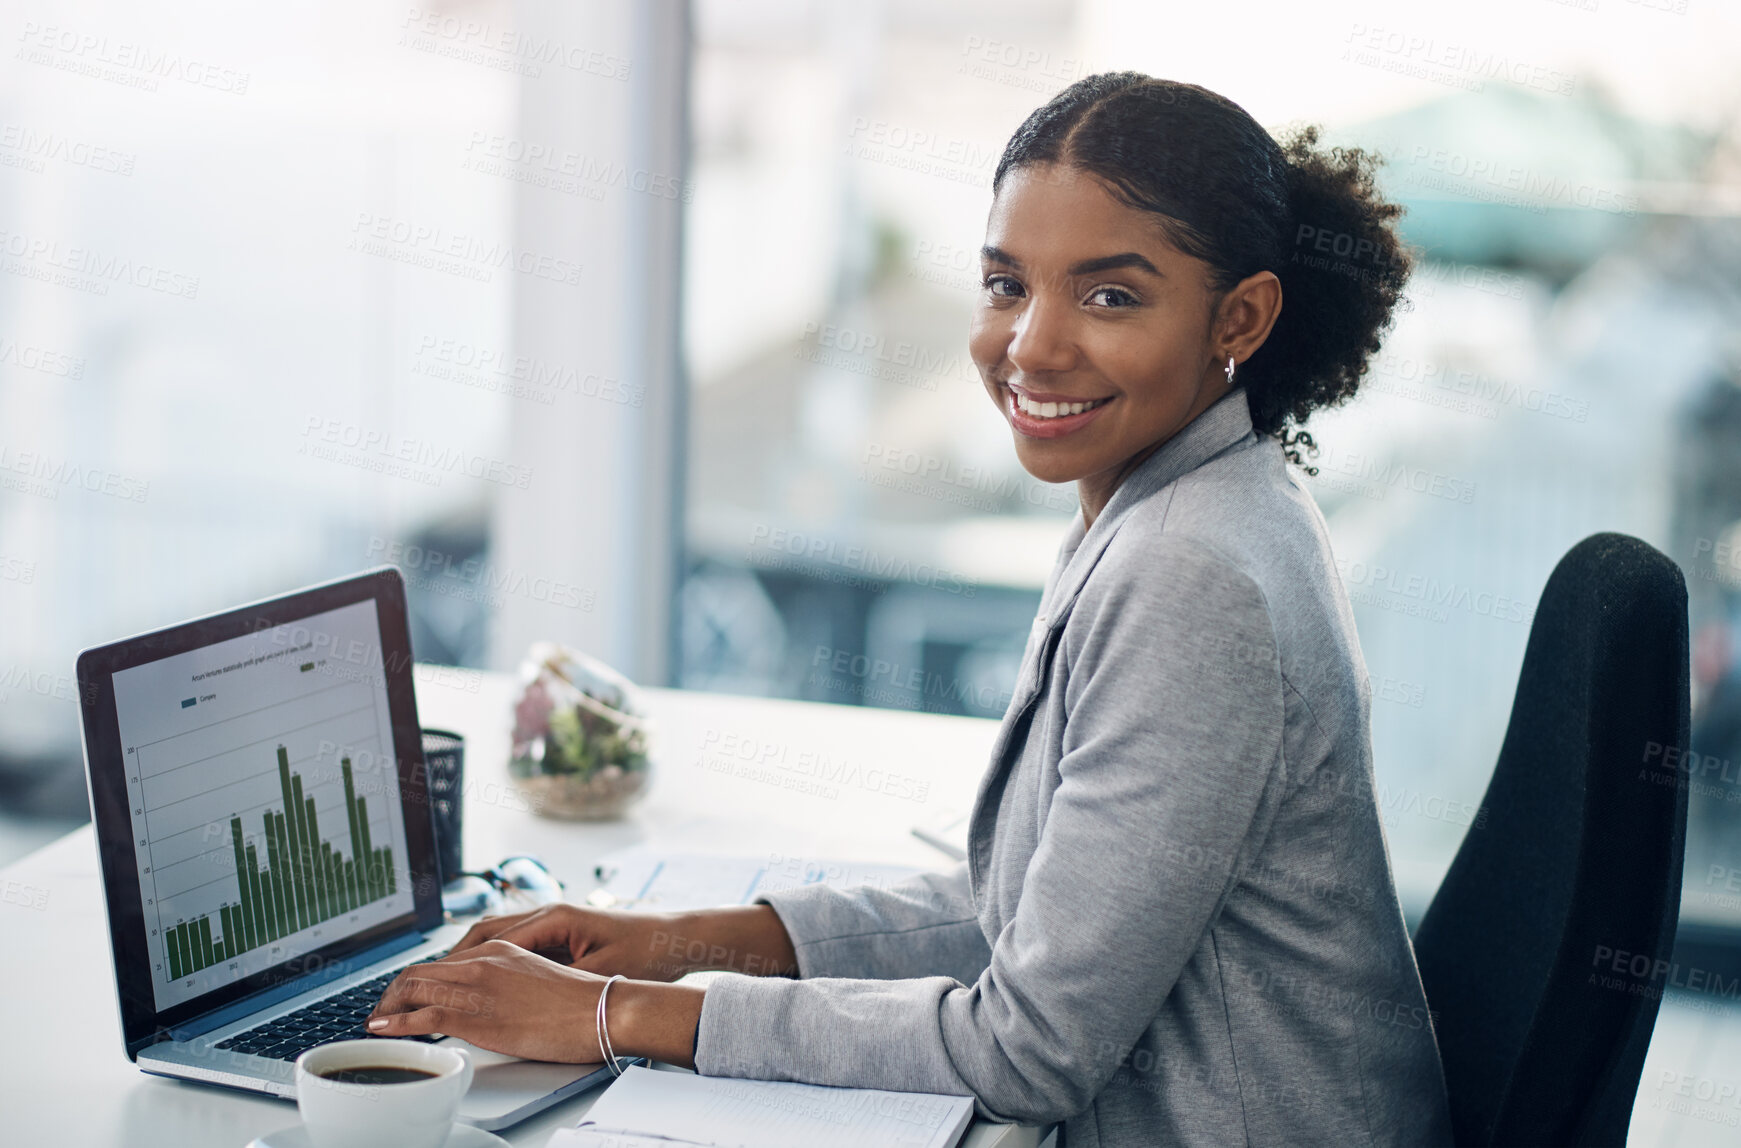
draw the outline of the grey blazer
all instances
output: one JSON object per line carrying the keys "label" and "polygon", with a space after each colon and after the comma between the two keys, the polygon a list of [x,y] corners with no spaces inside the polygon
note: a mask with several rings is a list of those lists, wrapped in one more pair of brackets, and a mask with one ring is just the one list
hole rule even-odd
{"label": "grey blazer", "polygon": [[1393,884],[1372,783],[1368,680],[1321,514],[1288,470],[1278,442],[1254,435],[1244,391],[1235,391],[1199,416],[1128,475],[1086,534],[1079,516],[1060,548],[972,814],[968,863],[888,890],[808,888],[770,896],[798,951],[800,980],[723,975],[706,992],[695,1058],[701,1073],[968,1095],[987,1116],[1063,1125],[1067,1148],[1124,1145],[1448,1145],[1449,1117],[1435,1035]]}

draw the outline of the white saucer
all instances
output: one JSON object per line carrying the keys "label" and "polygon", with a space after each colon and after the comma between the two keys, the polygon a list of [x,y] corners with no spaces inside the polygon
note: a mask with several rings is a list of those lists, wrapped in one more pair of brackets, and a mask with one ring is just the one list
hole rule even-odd
{"label": "white saucer", "polygon": [[[509,1148],[508,1143],[500,1137],[471,1125],[457,1123],[442,1148]],[[314,1148],[304,1125],[299,1124],[278,1130],[251,1141],[247,1148]]]}

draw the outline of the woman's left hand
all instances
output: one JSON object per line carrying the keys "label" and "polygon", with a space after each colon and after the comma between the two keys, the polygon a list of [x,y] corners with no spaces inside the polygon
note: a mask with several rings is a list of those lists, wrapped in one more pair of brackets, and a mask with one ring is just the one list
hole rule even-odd
{"label": "woman's left hand", "polygon": [[[572,1063],[599,1062],[602,1058],[596,1024],[598,996],[605,977],[554,962],[509,942],[491,940],[442,960],[409,966],[387,988],[366,1025],[372,1034],[393,1037],[440,1033],[461,1038],[481,1048],[528,1059]],[[617,1013],[619,984],[609,998],[613,1018]]]}

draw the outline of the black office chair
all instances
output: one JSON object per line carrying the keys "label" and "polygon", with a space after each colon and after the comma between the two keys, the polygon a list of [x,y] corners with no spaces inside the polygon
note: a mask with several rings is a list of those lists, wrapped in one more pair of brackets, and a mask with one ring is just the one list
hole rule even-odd
{"label": "black office chair", "polygon": [[1610,533],[1591,536],[1570,550],[1549,578],[1531,629],[1506,736],[1484,800],[1485,820],[1470,829],[1417,931],[1415,947],[1429,1007],[1433,1011],[1458,1145],[1623,1145],[1667,973],[1679,909],[1687,799],[1679,755],[1688,744],[1689,692],[1687,597],[1683,575],[1667,557],[1634,537]]}

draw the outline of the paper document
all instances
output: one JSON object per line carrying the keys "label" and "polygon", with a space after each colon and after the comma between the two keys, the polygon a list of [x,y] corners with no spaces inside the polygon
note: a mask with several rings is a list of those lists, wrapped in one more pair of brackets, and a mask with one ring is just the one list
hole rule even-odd
{"label": "paper document", "polygon": [[825,861],[768,853],[752,856],[730,856],[667,852],[644,846],[634,846],[602,857],[594,872],[600,886],[585,899],[593,907],[664,912],[747,904],[760,894],[817,883],[838,887],[869,884],[884,887],[895,885],[924,870],[909,866],[840,861]]}
{"label": "paper document", "polygon": [[657,1071],[637,1066],[629,1068],[594,1104],[577,1127],[557,1130],[546,1148],[679,1148],[691,1145],[722,1148],[952,1148],[973,1116],[971,1098],[698,1076],[682,1072]]}

